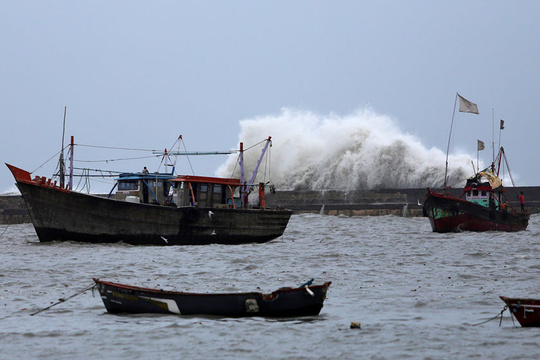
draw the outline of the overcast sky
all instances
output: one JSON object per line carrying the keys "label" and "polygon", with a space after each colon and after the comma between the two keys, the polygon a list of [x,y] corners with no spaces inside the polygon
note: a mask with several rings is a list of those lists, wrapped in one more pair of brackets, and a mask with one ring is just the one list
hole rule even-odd
{"label": "overcast sky", "polygon": [[[241,120],[281,114],[284,108],[326,115],[346,116],[368,106],[374,112],[391,118],[403,134],[412,134],[428,149],[435,147],[446,151],[456,92],[478,105],[480,115],[460,114],[454,125],[451,152],[466,152],[476,161],[476,139],[482,139],[487,145],[492,139],[492,123],[504,118],[506,127],[501,136],[517,185],[540,185],[538,161],[540,124],[536,107],[540,98],[540,1],[241,1],[0,1],[0,45],[0,160],[33,171],[60,150],[63,112],[67,105],[66,136],[74,135],[77,143],[152,149],[168,148],[181,133],[190,150],[221,150],[234,148],[239,139]],[[196,172],[211,176],[224,160],[196,159]],[[0,193],[13,189],[14,180],[6,166],[0,167]],[[480,154],[490,161],[491,149]],[[270,135],[261,128],[261,140]],[[35,175],[51,175],[50,170]]]}

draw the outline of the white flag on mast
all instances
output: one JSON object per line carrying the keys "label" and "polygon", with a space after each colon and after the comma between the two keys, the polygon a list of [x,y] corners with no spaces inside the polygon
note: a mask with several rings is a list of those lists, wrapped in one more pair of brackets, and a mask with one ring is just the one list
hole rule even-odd
{"label": "white flag on mast", "polygon": [[477,150],[480,151],[485,149],[485,146],[483,141],[479,140],[477,140]]}
{"label": "white flag on mast", "polygon": [[462,95],[457,94],[460,100],[460,104],[459,111],[462,112],[468,113],[479,114],[477,105],[476,104],[469,101],[461,96]]}

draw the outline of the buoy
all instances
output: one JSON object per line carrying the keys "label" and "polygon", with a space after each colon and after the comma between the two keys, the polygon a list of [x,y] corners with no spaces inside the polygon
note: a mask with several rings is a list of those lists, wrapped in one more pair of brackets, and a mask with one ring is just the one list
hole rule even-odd
{"label": "buoy", "polygon": [[352,329],[356,328],[361,329],[361,323],[359,322],[351,322],[350,327]]}

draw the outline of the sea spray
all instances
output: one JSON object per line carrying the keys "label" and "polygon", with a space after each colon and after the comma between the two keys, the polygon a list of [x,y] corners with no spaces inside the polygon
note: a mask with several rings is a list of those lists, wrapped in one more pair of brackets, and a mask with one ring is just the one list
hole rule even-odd
{"label": "sea spray", "polygon": [[[241,121],[241,131],[239,138],[247,146],[257,143],[268,136],[272,136],[273,144],[270,157],[271,170],[261,166],[256,182],[269,180],[280,190],[299,190],[303,189],[318,190],[329,189],[346,191],[353,190],[401,188],[441,187],[444,183],[445,163],[445,153],[437,148],[428,149],[414,136],[399,130],[394,120],[387,116],[378,114],[368,108],[360,109],[349,115],[341,116],[333,114],[321,115],[310,112],[284,108],[279,115],[262,116]],[[467,155],[455,155],[449,157],[449,184],[457,184],[471,175],[470,166],[471,157]],[[235,164],[238,156],[232,155],[217,171],[220,176],[239,176],[239,169]],[[247,151],[244,158],[246,169],[253,169],[260,155],[258,151]]]}

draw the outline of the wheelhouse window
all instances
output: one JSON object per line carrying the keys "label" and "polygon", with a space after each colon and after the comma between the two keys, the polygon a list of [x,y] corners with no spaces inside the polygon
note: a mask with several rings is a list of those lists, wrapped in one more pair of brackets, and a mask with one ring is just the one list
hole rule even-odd
{"label": "wheelhouse window", "polygon": [[148,186],[152,188],[156,188],[156,186],[160,188],[163,186],[161,181],[157,181],[157,184],[155,180],[147,180],[147,182]]}
{"label": "wheelhouse window", "polygon": [[138,190],[138,181],[136,180],[132,180],[134,181],[119,181],[118,184],[118,190],[121,191],[127,191]]}

